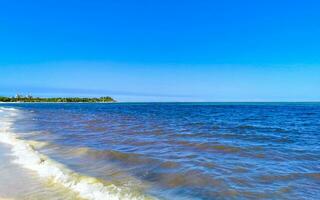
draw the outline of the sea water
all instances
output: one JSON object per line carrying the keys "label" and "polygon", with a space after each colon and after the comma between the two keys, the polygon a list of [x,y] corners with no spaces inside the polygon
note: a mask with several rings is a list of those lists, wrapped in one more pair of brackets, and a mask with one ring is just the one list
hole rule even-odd
{"label": "sea water", "polygon": [[[40,194],[49,193],[47,199],[175,199],[286,199],[320,199],[320,104],[316,103],[123,103],[101,104],[4,104],[0,105],[0,143],[5,149],[7,161],[11,167],[2,166],[6,171],[15,170],[24,175],[10,174],[16,180],[29,178],[34,185],[32,192],[28,193],[28,199],[37,199]],[[4,192],[1,188],[5,188],[6,183],[0,181],[0,192]],[[23,195],[17,195],[11,198],[24,199]],[[0,193],[0,197],[11,197]],[[12,191],[16,186],[12,184]]]}

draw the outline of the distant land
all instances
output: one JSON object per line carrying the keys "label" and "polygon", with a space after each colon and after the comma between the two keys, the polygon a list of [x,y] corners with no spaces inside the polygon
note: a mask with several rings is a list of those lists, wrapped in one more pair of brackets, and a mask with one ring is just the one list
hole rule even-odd
{"label": "distant land", "polygon": [[30,95],[25,96],[21,95],[17,95],[14,97],[10,97],[0,96],[0,102],[30,102],[57,103],[65,102],[82,103],[99,103],[112,102],[116,102],[117,101],[108,96],[104,97],[95,98],[91,98],[71,97],[56,97],[48,98],[34,97]]}

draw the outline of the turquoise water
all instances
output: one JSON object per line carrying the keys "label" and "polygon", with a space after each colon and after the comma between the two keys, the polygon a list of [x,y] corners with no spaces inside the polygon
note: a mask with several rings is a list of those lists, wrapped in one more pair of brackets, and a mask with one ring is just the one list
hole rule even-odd
{"label": "turquoise water", "polygon": [[94,183],[98,182],[104,185],[112,185],[122,191],[119,199],[146,199],[150,198],[167,199],[320,199],[320,104],[316,103],[131,103],[117,103],[113,104],[19,104],[1,105],[0,107],[15,108],[12,112],[5,109],[2,113],[13,112],[17,113],[9,121],[13,122],[10,129],[18,139],[32,143],[32,150],[59,164],[63,164],[64,170],[71,170],[72,178],[79,180],[78,176],[89,178],[94,177]]}

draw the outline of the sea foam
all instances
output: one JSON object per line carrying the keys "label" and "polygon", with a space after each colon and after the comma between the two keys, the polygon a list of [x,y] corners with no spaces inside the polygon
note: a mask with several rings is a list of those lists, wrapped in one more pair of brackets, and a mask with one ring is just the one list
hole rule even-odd
{"label": "sea foam", "polygon": [[1,119],[0,126],[0,142],[8,144],[11,146],[12,154],[16,157],[15,163],[17,163],[28,169],[35,171],[41,177],[49,179],[55,183],[60,184],[69,189],[79,194],[81,198],[92,200],[136,200],[155,199],[140,192],[131,190],[126,188],[121,188],[111,183],[107,184],[95,178],[79,174],[61,164],[38,152],[31,143],[19,138],[17,134],[12,131],[12,128],[15,118],[18,117],[21,111],[17,109],[9,108],[0,108],[0,115]]}

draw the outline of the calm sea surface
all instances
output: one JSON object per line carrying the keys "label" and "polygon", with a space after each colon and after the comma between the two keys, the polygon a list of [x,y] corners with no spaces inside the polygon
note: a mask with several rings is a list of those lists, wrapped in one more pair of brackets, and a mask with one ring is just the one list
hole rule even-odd
{"label": "calm sea surface", "polygon": [[136,192],[160,199],[194,199],[198,200],[217,199],[320,199],[320,104],[316,103],[200,103],[116,103],[108,104],[4,104],[0,107],[15,108],[20,112],[15,119],[12,129],[22,140],[34,142],[36,151],[63,165],[76,173],[95,178],[105,184],[112,184],[120,188],[127,188],[129,192]]}

